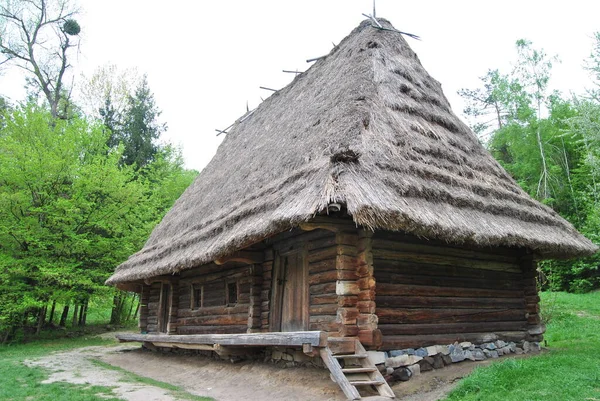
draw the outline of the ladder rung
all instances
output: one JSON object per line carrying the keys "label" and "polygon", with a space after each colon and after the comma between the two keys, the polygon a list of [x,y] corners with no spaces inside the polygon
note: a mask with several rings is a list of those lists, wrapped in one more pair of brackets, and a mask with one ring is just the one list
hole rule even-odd
{"label": "ladder rung", "polygon": [[350,368],[342,369],[342,372],[347,373],[363,373],[374,372],[378,370],[377,368],[369,367],[363,367],[359,368]]}
{"label": "ladder rung", "polygon": [[350,381],[350,385],[351,384],[355,386],[370,385],[381,385],[385,384],[385,381]]}
{"label": "ladder rung", "polygon": [[333,357],[338,359],[351,358],[360,358],[358,359],[366,358],[367,356],[367,354],[336,354],[338,355],[333,355]]}

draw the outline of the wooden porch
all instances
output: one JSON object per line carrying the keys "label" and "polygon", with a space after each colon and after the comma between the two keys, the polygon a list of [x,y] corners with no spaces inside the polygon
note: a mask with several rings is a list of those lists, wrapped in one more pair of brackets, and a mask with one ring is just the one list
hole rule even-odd
{"label": "wooden porch", "polygon": [[358,387],[373,387],[381,397],[395,398],[395,395],[358,339],[354,337],[329,337],[325,331],[297,331],[295,332],[282,332],[226,334],[178,335],[156,334],[119,334],[115,337],[121,342],[140,342],[150,348],[160,347],[212,351],[222,355],[229,355],[239,353],[248,353],[248,347],[254,348],[283,346],[288,347],[301,347],[303,352],[311,357],[320,356],[331,373],[331,377],[340,387],[349,400],[368,399],[368,397],[361,397]]}

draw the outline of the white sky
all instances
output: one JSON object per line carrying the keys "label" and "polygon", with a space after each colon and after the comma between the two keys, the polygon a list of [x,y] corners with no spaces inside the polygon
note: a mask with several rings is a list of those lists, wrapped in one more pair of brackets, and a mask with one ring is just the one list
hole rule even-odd
{"label": "white sky", "polygon": [[[258,88],[262,86],[279,89],[291,81],[294,75],[283,73],[281,69],[302,71],[311,66],[304,60],[325,55],[365,18],[360,13],[371,13],[372,0],[299,0],[295,1],[257,0],[173,0],[169,2],[150,0],[79,0],[84,13],[79,19],[82,30],[81,50],[73,70],[77,78],[81,72],[89,76],[99,66],[111,63],[123,68],[137,67],[139,73],[147,73],[150,86],[169,129],[164,138],[182,147],[187,168],[202,169],[214,154],[222,138],[216,136],[215,128],[225,128],[246,111],[246,101],[252,109],[271,93]],[[516,56],[514,42],[521,37],[532,40],[535,48],[544,48],[549,55],[558,54],[563,62],[554,69],[551,86],[566,92],[580,92],[589,81],[581,65],[592,49],[592,34],[600,29],[600,0],[545,1],[531,0],[478,1],[458,0],[447,1],[377,0],[377,16],[387,18],[398,29],[420,35],[423,41],[407,39],[430,74],[440,82],[456,113],[461,115],[463,104],[455,92],[462,87],[478,87],[478,78],[490,68],[500,68],[507,72]],[[0,92],[16,99],[22,96],[23,79],[15,72],[0,76]]]}

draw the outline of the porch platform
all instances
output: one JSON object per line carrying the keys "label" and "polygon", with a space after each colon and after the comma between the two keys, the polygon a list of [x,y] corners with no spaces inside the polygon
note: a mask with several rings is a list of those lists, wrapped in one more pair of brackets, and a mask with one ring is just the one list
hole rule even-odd
{"label": "porch platform", "polygon": [[282,346],[305,347],[308,345],[314,347],[326,347],[328,344],[328,336],[326,332],[320,331],[299,331],[297,332],[280,332],[258,333],[226,334],[180,335],[154,334],[119,334],[115,337],[121,342],[134,342],[151,343],[157,346],[168,346],[180,348],[191,348],[202,349],[201,345],[207,346]]}

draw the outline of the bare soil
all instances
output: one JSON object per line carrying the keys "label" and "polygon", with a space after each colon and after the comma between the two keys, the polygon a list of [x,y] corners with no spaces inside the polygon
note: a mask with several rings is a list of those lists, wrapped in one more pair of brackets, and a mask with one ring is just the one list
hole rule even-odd
{"label": "bare soil", "polygon": [[[172,384],[191,394],[212,397],[218,401],[256,400],[265,401],[344,401],[345,397],[337,385],[331,381],[326,370],[309,367],[289,367],[256,361],[233,363],[197,355],[184,355],[173,353],[159,353],[142,350],[138,343],[115,346],[89,347],[51,354],[39,359],[27,361],[27,365],[44,367],[51,372],[48,382],[63,381],[80,384],[111,386],[115,395],[130,401],[169,401],[179,399],[167,390],[144,384],[127,382],[122,372],[102,368],[91,361],[96,359],[145,377]],[[488,365],[491,360],[477,362],[464,362],[441,369],[423,373],[406,382],[395,383],[392,387],[399,401],[435,401],[445,397],[454,387],[461,378],[467,375],[477,366]]]}

